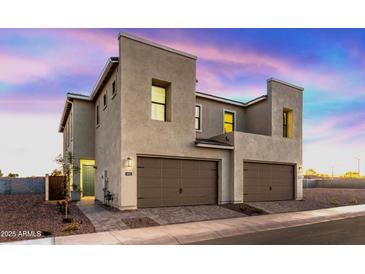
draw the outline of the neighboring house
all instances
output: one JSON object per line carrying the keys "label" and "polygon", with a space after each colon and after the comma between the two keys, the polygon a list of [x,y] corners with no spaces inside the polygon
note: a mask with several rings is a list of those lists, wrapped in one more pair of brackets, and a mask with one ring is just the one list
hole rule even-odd
{"label": "neighboring house", "polygon": [[192,55],[127,34],[119,34],[119,58],[115,57],[109,59],[90,97],[68,93],[59,131],[64,133],[64,152],[70,149],[81,167],[81,173],[73,175],[73,183],[80,186],[83,197],[94,196],[102,202],[106,193],[111,193],[113,198],[112,205],[122,210],[150,207],[206,204],[239,203],[245,201],[264,201],[302,199],[302,122],[303,88],[272,78],[267,81],[267,94],[246,103],[239,102],[196,91],[196,57]]}

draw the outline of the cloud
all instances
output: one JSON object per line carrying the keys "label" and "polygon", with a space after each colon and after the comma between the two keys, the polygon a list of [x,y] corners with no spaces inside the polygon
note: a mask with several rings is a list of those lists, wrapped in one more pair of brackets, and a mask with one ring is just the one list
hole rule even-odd
{"label": "cloud", "polygon": [[0,52],[0,81],[9,84],[18,84],[27,82],[32,81],[36,78],[44,77],[50,74],[52,70],[51,63],[49,62],[40,62],[39,59],[27,56],[8,53],[4,52]]}
{"label": "cloud", "polygon": [[336,115],[338,116],[322,117],[315,116],[304,120],[304,128],[305,142],[308,144],[326,145],[335,146],[342,143],[347,143],[349,144],[361,141],[361,139],[365,138],[365,112],[357,110],[353,111],[348,111],[344,116],[342,112]]}
{"label": "cloud", "polygon": [[[0,49],[0,82],[7,84],[23,84],[45,78],[56,78],[60,76],[69,74],[92,75],[96,77],[101,70],[107,58],[118,53],[117,37],[107,33],[88,30],[76,30],[41,30],[37,31],[33,30],[28,31],[26,30],[6,34],[16,37],[23,36],[23,43],[14,48],[10,45],[3,45]],[[34,53],[28,48],[27,41],[35,48],[40,47],[34,44],[33,40],[43,36],[42,54],[40,55],[36,49]]]}
{"label": "cloud", "polygon": [[52,98],[48,97],[42,98],[33,97],[29,96],[30,97],[14,98],[1,98],[0,102],[0,106],[1,114],[28,114],[32,115],[37,114],[56,114],[59,116],[61,115],[65,99],[63,98]]}

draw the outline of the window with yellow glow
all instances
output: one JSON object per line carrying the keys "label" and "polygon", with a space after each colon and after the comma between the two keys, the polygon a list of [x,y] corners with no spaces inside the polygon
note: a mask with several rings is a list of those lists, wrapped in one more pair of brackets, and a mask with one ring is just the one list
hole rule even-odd
{"label": "window with yellow glow", "polygon": [[283,112],[283,137],[288,138],[292,138],[293,120],[293,114],[292,110],[284,109]]}
{"label": "window with yellow glow", "polygon": [[234,113],[226,111],[224,113],[224,133],[228,133],[234,131]]}
{"label": "window with yellow glow", "polygon": [[162,87],[156,86],[152,86],[151,94],[152,102],[151,113],[151,117],[153,120],[166,121],[166,89]]}

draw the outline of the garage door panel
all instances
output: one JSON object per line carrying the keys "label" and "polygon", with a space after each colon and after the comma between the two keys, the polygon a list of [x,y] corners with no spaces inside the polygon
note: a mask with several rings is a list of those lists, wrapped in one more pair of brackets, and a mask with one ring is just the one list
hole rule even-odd
{"label": "garage door panel", "polygon": [[185,161],[181,161],[181,168],[184,169],[200,169],[200,161],[194,160],[183,160]]}
{"label": "garage door panel", "polygon": [[286,200],[292,200],[294,197],[294,167],[292,165],[261,163],[254,163],[244,162],[244,201],[263,201]]}
{"label": "garage door panel", "polygon": [[190,180],[186,178],[182,178],[181,181],[181,187],[184,188],[190,187],[195,188],[201,187],[210,188],[214,189],[216,185],[213,180],[205,178],[200,179],[196,179],[196,178]]}
{"label": "garage door panel", "polygon": [[142,203],[144,207],[159,207],[161,204],[162,202],[163,201],[155,198],[142,198],[144,199],[139,199],[138,201],[141,205]]}
{"label": "garage door panel", "polygon": [[163,159],[159,160],[161,161],[163,169],[179,169],[179,164],[180,166],[179,160],[173,159]]}
{"label": "garage door panel", "polygon": [[199,196],[214,196],[215,192],[213,189],[209,188],[200,187],[198,188],[184,188],[182,191],[182,196],[190,196],[194,197]]}
{"label": "garage door panel", "polygon": [[217,170],[213,169],[201,169],[199,175],[199,177],[210,178],[215,178],[217,175]]}
{"label": "garage door panel", "polygon": [[161,160],[160,159],[152,158],[138,158],[138,166],[143,166],[141,167],[148,166],[150,168],[160,168],[161,164]]}
{"label": "garage door panel", "polygon": [[160,179],[162,183],[161,186],[163,188],[176,188],[176,189],[180,188],[180,182],[179,178],[164,178]]}
{"label": "garage door panel", "polygon": [[139,193],[141,197],[146,198],[160,198],[161,194],[161,188],[144,188],[142,189],[141,189],[140,193]]}
{"label": "garage door panel", "polygon": [[172,169],[173,168],[166,169],[162,168],[160,171],[160,175],[158,176],[162,176],[164,178],[178,178],[179,176],[179,169],[174,169],[176,168]]}
{"label": "garage door panel", "polygon": [[217,204],[217,162],[211,161],[190,160],[180,159],[167,159],[140,157],[138,161],[138,180],[139,196],[138,207],[148,207],[171,206],[209,204]]}
{"label": "garage door panel", "polygon": [[180,177],[187,178],[192,178],[199,177],[200,175],[200,170],[198,168],[194,169],[187,168],[183,168],[181,169],[181,173]]}
{"label": "garage door panel", "polygon": [[201,161],[200,164],[201,169],[205,170],[206,169],[218,170],[217,169],[217,163],[212,161]]}

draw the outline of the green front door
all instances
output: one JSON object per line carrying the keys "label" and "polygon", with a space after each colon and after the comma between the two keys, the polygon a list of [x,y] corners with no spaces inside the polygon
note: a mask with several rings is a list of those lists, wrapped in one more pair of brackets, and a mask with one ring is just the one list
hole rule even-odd
{"label": "green front door", "polygon": [[83,190],[83,196],[93,196],[95,195],[94,188],[94,179],[95,171],[93,166],[89,165],[83,165],[82,168],[82,173],[83,187],[82,192]]}

